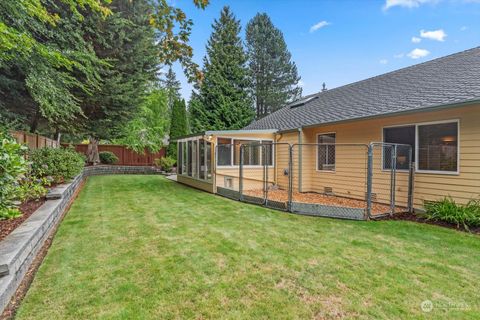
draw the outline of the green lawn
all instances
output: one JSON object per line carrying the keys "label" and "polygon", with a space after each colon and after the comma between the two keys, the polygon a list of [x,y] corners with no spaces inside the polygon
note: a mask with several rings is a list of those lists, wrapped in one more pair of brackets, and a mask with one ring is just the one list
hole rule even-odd
{"label": "green lawn", "polygon": [[[189,318],[200,319],[223,318],[303,319],[374,318],[448,318],[477,319],[480,315],[480,237],[432,226],[397,221],[369,222],[345,221],[294,215],[236,202],[195,190],[157,176],[103,176],[90,179],[61,225],[47,256],[17,314],[18,319],[158,319]],[[422,312],[420,305],[426,299],[433,301],[434,309],[429,313]]]}

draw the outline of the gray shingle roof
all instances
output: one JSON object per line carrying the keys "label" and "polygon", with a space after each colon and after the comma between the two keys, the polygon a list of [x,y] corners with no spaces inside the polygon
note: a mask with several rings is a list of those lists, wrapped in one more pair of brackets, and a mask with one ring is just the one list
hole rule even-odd
{"label": "gray shingle roof", "polygon": [[318,97],[300,106],[291,107],[295,102],[249,125],[244,129],[271,129],[288,130],[311,125],[328,123],[418,110],[439,106],[480,100],[480,47],[461,52],[405,68],[312,95]]}

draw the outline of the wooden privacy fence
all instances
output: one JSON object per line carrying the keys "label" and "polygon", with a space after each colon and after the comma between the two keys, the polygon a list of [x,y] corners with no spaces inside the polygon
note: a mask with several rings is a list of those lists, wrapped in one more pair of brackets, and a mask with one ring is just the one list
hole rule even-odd
{"label": "wooden privacy fence", "polygon": [[55,140],[36,134],[28,133],[20,131],[13,131],[15,132],[11,132],[12,136],[15,138],[18,143],[23,143],[27,145],[30,149],[37,149],[45,147],[49,147],[58,148],[59,146],[58,142]]}
{"label": "wooden privacy fence", "polygon": [[[129,149],[122,145],[98,145],[99,152],[108,151],[113,153],[119,158],[118,162],[114,165],[122,165],[139,166],[154,165],[154,160],[160,158],[165,157],[166,150],[163,147],[158,153],[152,153],[146,150],[144,154],[139,154]],[[76,151],[80,153],[87,155],[88,144],[78,144],[74,146]],[[66,143],[65,146],[69,146]]]}

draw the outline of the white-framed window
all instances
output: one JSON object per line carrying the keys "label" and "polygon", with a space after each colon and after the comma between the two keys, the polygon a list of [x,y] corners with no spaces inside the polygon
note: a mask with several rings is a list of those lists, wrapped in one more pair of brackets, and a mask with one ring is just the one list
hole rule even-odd
{"label": "white-framed window", "polygon": [[317,171],[335,171],[336,154],[335,156],[336,150],[335,145],[336,137],[336,133],[322,133],[317,135]]}
{"label": "white-framed window", "polygon": [[243,165],[248,166],[260,166],[264,164],[265,161],[268,166],[273,165],[273,141],[271,140],[252,139],[234,138],[227,138],[219,137],[217,140],[217,166],[240,166],[240,149],[243,144],[244,153],[244,160]]}
{"label": "white-framed window", "polygon": [[[459,120],[448,120],[446,121],[420,123],[409,125],[383,128],[383,141],[387,143],[409,144],[412,148],[412,159],[416,165],[416,172],[423,173],[432,173],[455,174],[459,173]],[[397,169],[408,169],[408,153],[407,148],[400,148],[397,148]],[[385,146],[383,153],[383,169],[387,170],[391,168],[391,148]]]}
{"label": "white-framed window", "polygon": [[420,173],[421,171],[430,172],[459,173],[459,130],[458,121],[451,122],[426,124],[421,124],[417,125],[417,152],[418,156],[417,163],[417,169]]}

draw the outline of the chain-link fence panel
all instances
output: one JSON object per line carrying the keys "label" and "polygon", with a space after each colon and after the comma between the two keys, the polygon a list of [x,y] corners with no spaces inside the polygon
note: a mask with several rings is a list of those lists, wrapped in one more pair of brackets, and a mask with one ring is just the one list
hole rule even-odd
{"label": "chain-link fence panel", "polygon": [[235,164],[238,164],[240,168],[240,192],[242,201],[258,204],[264,204],[266,198],[268,175],[268,162],[266,152],[266,147],[260,143],[243,143],[234,147],[239,148],[239,152],[234,153],[240,155],[235,160]]}
{"label": "chain-link fence panel", "polygon": [[292,173],[291,208],[292,212],[312,215],[361,220],[366,218],[367,203],[366,199],[367,167],[367,157],[368,145],[362,144],[344,144],[328,143],[328,136],[324,143],[314,144],[296,144],[292,145],[291,166]]}
{"label": "chain-link fence panel", "polygon": [[269,145],[265,145],[269,164],[268,169],[268,176],[266,198],[265,206],[272,208],[285,211],[289,211],[290,179],[290,144],[286,143],[274,143]]}
{"label": "chain-link fence panel", "polygon": [[412,207],[413,183],[413,160],[412,148],[410,145],[387,143],[373,143],[370,145],[371,161],[370,170],[371,190],[368,191],[371,201],[369,211],[371,217],[373,218],[388,214],[392,214],[400,212],[410,212]]}
{"label": "chain-link fence panel", "polygon": [[222,144],[220,143],[215,146],[215,157],[216,161],[215,170],[215,175],[216,191],[219,195],[236,200],[240,200],[240,170],[238,165],[236,166],[233,165],[234,149],[234,144]]}

